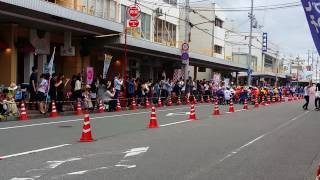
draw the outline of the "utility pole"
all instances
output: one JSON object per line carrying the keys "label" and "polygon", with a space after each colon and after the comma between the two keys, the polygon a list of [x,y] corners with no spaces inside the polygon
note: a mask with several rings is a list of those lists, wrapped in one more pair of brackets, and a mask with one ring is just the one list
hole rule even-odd
{"label": "utility pole", "polygon": [[317,56],[316,67],[316,83],[318,83],[318,66],[319,60],[319,56]]}
{"label": "utility pole", "polygon": [[[190,30],[190,24],[189,15],[190,11],[189,0],[185,0],[185,43],[189,43],[190,42],[189,38]],[[189,75],[189,58],[188,58],[185,63],[185,82],[188,79]]]}
{"label": "utility pole", "polygon": [[248,86],[252,85],[251,84],[252,78],[251,61],[252,63],[252,40],[253,24],[254,17],[253,12],[253,0],[251,0],[251,11],[249,15],[250,21],[250,27],[249,44],[249,56],[247,64],[248,66],[248,72],[249,70],[248,77]]}
{"label": "utility pole", "polygon": [[310,64],[310,50],[308,50],[308,55],[307,59],[308,63],[308,67]]}
{"label": "utility pole", "polygon": [[276,83],[275,84],[277,88],[278,85],[278,80],[279,66],[279,51],[277,51],[276,54]]}
{"label": "utility pole", "polygon": [[215,21],[216,17],[215,12],[215,3],[212,3],[213,7],[213,14],[212,29],[212,34],[211,49],[212,47],[211,52],[211,56],[214,57],[214,53],[215,49],[214,47],[215,39],[214,33],[215,35]]}

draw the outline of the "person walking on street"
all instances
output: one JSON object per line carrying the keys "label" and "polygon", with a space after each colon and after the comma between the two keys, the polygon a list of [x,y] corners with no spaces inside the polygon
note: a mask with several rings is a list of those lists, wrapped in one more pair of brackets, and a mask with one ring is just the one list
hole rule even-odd
{"label": "person walking on street", "polygon": [[310,91],[311,85],[309,84],[308,86],[304,87],[304,97],[306,101],[307,102],[303,105],[303,109],[305,110],[308,110],[309,101],[310,95]]}

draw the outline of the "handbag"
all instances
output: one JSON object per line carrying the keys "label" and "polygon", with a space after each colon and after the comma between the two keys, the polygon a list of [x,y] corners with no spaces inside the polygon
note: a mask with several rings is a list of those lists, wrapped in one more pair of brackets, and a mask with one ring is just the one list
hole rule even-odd
{"label": "handbag", "polygon": [[316,88],[315,97],[320,98],[320,92],[318,88]]}

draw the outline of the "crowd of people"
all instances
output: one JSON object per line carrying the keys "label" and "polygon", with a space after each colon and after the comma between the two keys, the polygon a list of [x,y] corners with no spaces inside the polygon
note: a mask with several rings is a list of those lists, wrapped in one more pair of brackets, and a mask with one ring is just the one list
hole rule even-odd
{"label": "crowd of people", "polygon": [[[87,84],[81,74],[75,75],[70,79],[61,74],[41,74],[39,82],[38,79],[38,68],[33,66],[28,89],[29,94],[29,98],[26,99],[29,108],[33,108],[39,110],[41,114],[45,114],[51,110],[50,102],[55,101],[58,112],[64,112],[64,104],[68,103],[72,104],[72,107],[76,106],[76,102],[80,101],[84,109],[92,110],[97,109],[100,102],[104,104],[105,111],[115,111],[119,99],[123,106],[130,106],[134,98],[138,106],[144,106],[147,97],[152,103],[156,104],[159,99],[165,104],[169,98],[172,102],[192,100],[202,100],[209,101],[216,98],[220,104],[229,104],[232,99],[234,103],[244,103],[245,99],[252,102],[257,98],[260,102],[265,99],[266,102],[268,96],[272,98],[274,97],[278,98],[289,95],[304,95],[307,103],[302,107],[308,110],[309,96],[312,92],[312,88],[311,84],[305,87],[295,86],[283,86],[279,87],[265,86],[236,86],[227,84],[223,81],[219,82],[210,81],[205,79],[196,81],[189,77],[186,81],[182,78],[175,80],[169,78],[163,77],[159,80],[155,81],[151,79],[147,80],[139,78],[129,77],[123,78],[117,73],[112,81],[103,78],[102,75],[93,79],[92,83]],[[8,113],[15,115],[18,114],[15,97],[16,85],[12,84],[0,97],[0,106],[1,114]],[[317,83],[315,94],[315,101],[316,109],[319,110],[320,106],[320,96],[319,98],[320,85]]]}

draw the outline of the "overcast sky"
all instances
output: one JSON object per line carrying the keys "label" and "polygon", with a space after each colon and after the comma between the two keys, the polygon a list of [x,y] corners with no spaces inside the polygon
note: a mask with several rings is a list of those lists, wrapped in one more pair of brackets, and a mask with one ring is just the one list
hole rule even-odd
{"label": "overcast sky", "polygon": [[[273,10],[261,11],[254,12],[258,21],[259,25],[263,26],[263,31],[268,32],[269,40],[275,43],[280,46],[281,53],[287,56],[302,56],[306,57],[308,49],[316,51],[310,32],[306,19],[304,11],[302,6],[290,8]],[[241,31],[249,31],[249,20],[246,22],[246,19],[248,19],[248,12],[226,12],[226,17],[234,20],[239,23],[245,22],[247,23],[241,25]],[[235,8],[240,7],[249,7],[251,2],[250,0],[214,0],[218,5],[224,8],[228,8],[231,7]],[[298,2],[301,0],[254,0],[254,6],[268,5]],[[189,2],[196,1],[198,0],[192,0]]]}

